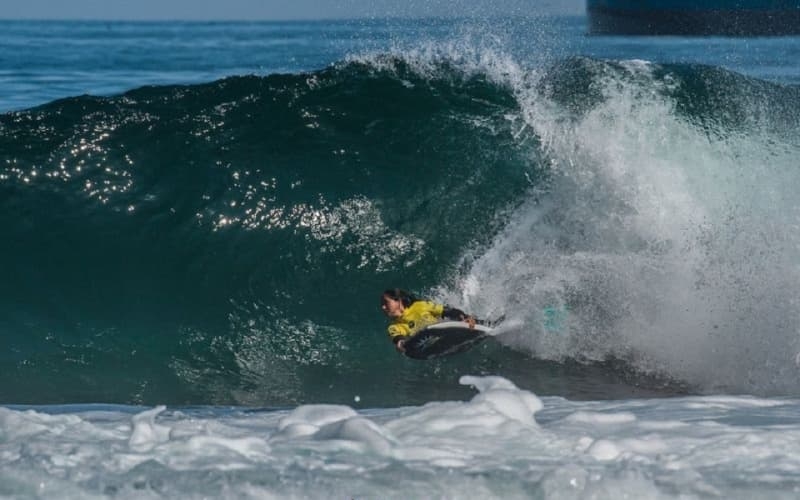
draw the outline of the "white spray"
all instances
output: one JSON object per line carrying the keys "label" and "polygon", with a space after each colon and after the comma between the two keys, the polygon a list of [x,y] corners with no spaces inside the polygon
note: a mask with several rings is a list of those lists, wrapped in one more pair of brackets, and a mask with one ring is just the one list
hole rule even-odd
{"label": "white spray", "polygon": [[800,180],[796,147],[771,134],[766,123],[743,132],[717,130],[709,132],[680,114],[666,92],[681,82],[654,78],[650,64],[636,61],[619,66],[597,61],[582,61],[596,67],[597,81],[591,82],[602,91],[603,100],[578,118],[542,95],[541,86],[523,79],[515,83],[524,123],[534,131],[551,163],[551,178],[545,194],[540,186],[511,218],[506,229],[473,265],[461,288],[461,299],[480,312],[502,311],[522,325],[503,337],[504,341],[547,359],[601,360],[611,357],[625,360],[643,372],[656,372],[687,381],[700,390],[782,394],[800,391],[795,357],[800,337],[800,316],[797,312],[800,256],[800,207],[794,191]]}

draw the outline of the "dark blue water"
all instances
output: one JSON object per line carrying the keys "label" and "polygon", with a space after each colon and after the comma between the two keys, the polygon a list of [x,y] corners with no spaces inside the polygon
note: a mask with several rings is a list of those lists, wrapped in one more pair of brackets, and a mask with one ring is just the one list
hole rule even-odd
{"label": "dark blue water", "polygon": [[[0,330],[6,347],[0,357],[0,402],[42,404],[79,402],[284,405],[365,397],[373,405],[399,405],[451,397],[452,379],[462,373],[500,374],[537,393],[606,399],[688,391],[796,394],[792,302],[798,294],[788,279],[771,288],[763,285],[775,269],[792,269],[796,246],[768,221],[790,228],[797,209],[789,192],[798,145],[798,39],[656,38],[586,37],[583,17],[478,21],[429,20],[269,23],[0,22],[0,223],[1,228]],[[398,357],[384,335],[377,294],[387,286],[400,286],[485,313],[502,313],[519,321],[505,343],[491,343],[463,356],[428,364]],[[703,370],[708,363],[662,347],[697,342],[736,366],[738,356],[756,351],[753,370],[740,378]],[[555,339],[539,316],[554,304],[570,310],[571,321]],[[676,290],[694,290],[691,303],[708,305],[681,317],[659,315],[668,306],[683,311]],[[670,277],[688,256],[698,259],[679,286]],[[757,342],[748,337],[754,316],[764,328]],[[768,196],[756,196],[751,187],[761,183]],[[707,206],[693,206],[711,188]],[[766,298],[772,310],[754,314]],[[637,284],[655,279],[645,294]],[[680,230],[662,224],[664,213]],[[753,255],[764,268],[749,268]],[[686,177],[686,186],[665,182]]]}
{"label": "dark blue water", "polygon": [[4,90],[0,99],[0,110],[22,109],[60,98],[84,94],[101,95],[115,94],[144,85],[202,83],[229,76],[258,75],[316,70],[351,55],[397,47],[420,50],[427,42],[469,40],[475,46],[497,45],[524,61],[540,62],[575,54],[614,59],[645,59],[654,61],[708,64],[783,83],[800,83],[800,71],[797,64],[800,52],[796,37],[754,38],[688,37],[589,37],[584,17],[485,21],[385,20],[298,22],[209,23],[187,22],[76,22],[0,21],[4,41],[0,49],[0,84]]}

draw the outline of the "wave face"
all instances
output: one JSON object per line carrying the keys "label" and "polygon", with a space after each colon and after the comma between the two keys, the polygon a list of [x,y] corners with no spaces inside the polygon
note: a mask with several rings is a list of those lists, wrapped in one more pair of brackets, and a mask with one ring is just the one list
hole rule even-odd
{"label": "wave face", "polygon": [[[8,346],[0,357],[0,401],[47,403],[94,401],[133,403],[291,405],[307,401],[360,399],[372,406],[425,400],[433,389],[419,382],[453,375],[466,366],[534,381],[571,363],[622,362],[624,370],[685,382],[695,390],[796,394],[798,335],[799,208],[796,199],[800,91],[713,68],[569,58],[544,70],[528,71],[501,54],[384,54],[354,58],[313,73],[230,78],[203,85],[140,88],[114,98],[75,97],[0,116],[0,214],[4,237],[0,259],[8,274],[0,283],[0,328]],[[503,347],[444,363],[415,364],[396,355],[385,337],[377,296],[387,286],[403,286],[487,315],[507,315]],[[545,315],[560,310],[557,330]]]}

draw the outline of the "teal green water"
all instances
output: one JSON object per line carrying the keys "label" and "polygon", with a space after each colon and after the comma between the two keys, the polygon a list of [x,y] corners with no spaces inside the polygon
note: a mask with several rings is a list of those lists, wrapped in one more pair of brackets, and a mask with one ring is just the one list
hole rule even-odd
{"label": "teal green water", "polygon": [[391,365],[394,355],[381,332],[384,328],[378,305],[379,291],[394,283],[420,290],[447,277],[464,248],[486,242],[502,223],[496,214],[518,203],[527,188],[526,175],[540,176],[527,148],[516,142],[502,116],[516,107],[508,90],[489,83],[481,74],[470,78],[443,67],[439,78],[423,79],[398,62],[399,72],[377,71],[363,64],[346,64],[312,74],[233,78],[198,86],[143,88],[115,98],[70,98],[32,110],[2,116],[2,217],[8,244],[3,246],[1,261],[14,264],[2,285],[3,323],[12,348],[3,354],[4,376],[26,383],[23,393],[15,382],[2,387],[4,401],[33,399],[127,401],[141,398],[229,401],[237,387],[267,384],[268,401],[300,398],[297,375],[324,367],[362,367],[377,358]]}

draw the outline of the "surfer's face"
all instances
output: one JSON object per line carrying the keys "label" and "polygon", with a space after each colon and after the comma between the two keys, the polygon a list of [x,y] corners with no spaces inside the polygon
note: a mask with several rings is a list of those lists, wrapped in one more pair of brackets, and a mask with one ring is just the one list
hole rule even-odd
{"label": "surfer's face", "polygon": [[385,315],[391,318],[397,318],[401,316],[404,310],[404,307],[401,301],[392,298],[386,295],[383,295],[381,303],[381,308]]}

